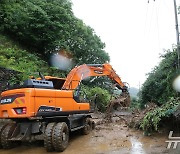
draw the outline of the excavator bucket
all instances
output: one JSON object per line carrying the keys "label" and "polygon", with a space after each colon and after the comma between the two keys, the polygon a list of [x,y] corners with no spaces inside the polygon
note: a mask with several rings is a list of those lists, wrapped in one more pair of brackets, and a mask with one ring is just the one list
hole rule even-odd
{"label": "excavator bucket", "polygon": [[128,91],[126,91],[122,92],[118,97],[112,99],[109,103],[107,107],[106,114],[106,119],[110,121],[111,121],[112,115],[114,111],[118,111],[122,109],[127,108],[130,106],[130,96]]}

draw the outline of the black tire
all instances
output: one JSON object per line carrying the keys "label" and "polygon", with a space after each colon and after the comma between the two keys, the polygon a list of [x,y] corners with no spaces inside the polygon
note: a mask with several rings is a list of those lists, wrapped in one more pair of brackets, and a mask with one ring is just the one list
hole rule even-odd
{"label": "black tire", "polygon": [[14,142],[9,140],[9,139],[11,136],[16,127],[16,124],[15,123],[11,123],[11,124],[6,125],[4,129],[2,131],[1,138],[1,142],[2,146],[4,149],[8,149],[12,148],[14,144],[13,145]]}
{"label": "black tire", "polygon": [[1,139],[2,132],[8,123],[1,123],[0,126],[0,148],[2,148],[2,144]]}
{"label": "black tire", "polygon": [[51,152],[55,150],[54,149],[52,142],[52,139],[53,129],[56,123],[49,123],[46,128],[44,136],[44,147],[46,148],[47,152]]}
{"label": "black tire", "polygon": [[67,148],[69,140],[69,129],[66,123],[64,122],[60,122],[62,123],[56,123],[58,124],[54,127],[53,134],[53,145],[55,149],[55,151],[60,152],[62,152]]}
{"label": "black tire", "polygon": [[92,128],[92,123],[91,119],[87,117],[85,120],[85,125],[83,129],[82,130],[82,134],[85,135],[89,134],[91,132]]}

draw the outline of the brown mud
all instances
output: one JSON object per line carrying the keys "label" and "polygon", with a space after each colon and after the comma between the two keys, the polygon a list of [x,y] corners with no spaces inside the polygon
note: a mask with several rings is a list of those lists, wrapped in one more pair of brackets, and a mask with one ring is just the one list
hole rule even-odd
{"label": "brown mud", "polygon": [[[175,149],[167,149],[167,143],[164,141],[167,141],[169,132],[152,134],[151,136],[144,136],[142,131],[139,131],[134,129],[130,129],[122,119],[114,118],[112,123],[103,123],[101,117],[95,117],[95,121],[97,124],[96,128],[90,134],[86,135],[81,135],[81,132],[79,131],[72,133],[71,132],[69,146],[62,154],[156,154],[160,153],[161,154],[180,154],[180,145]],[[43,142],[35,142],[33,143],[24,143],[12,149],[6,150],[0,148],[0,153],[5,154],[17,154],[21,153],[22,154],[43,154],[47,152],[43,146]]]}

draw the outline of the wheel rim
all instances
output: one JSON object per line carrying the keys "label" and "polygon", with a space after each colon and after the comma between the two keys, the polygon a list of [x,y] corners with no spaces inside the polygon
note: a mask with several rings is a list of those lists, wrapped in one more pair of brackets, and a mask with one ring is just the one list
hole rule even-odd
{"label": "wheel rim", "polygon": [[67,136],[66,138],[67,135],[66,132],[63,132],[62,139],[62,141],[66,141]]}

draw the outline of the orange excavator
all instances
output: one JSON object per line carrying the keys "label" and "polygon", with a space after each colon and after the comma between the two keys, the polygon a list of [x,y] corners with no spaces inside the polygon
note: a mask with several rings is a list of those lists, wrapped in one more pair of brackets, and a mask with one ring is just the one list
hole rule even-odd
{"label": "orange excavator", "polygon": [[0,119],[10,119],[9,122],[0,123],[0,147],[7,149],[12,147],[16,141],[27,141],[44,140],[44,146],[47,151],[63,151],[67,148],[69,139],[69,133],[76,130],[81,129],[83,134],[87,134],[91,131],[94,126],[94,122],[92,121],[91,116],[90,106],[88,102],[83,102],[79,99],[79,95],[80,91],[78,87],[81,85],[81,81],[86,78],[92,76],[107,76],[115,82],[116,87],[122,90],[122,92],[127,92],[127,88],[113,69],[110,64],[86,64],[76,67],[71,70],[66,79],[48,76],[44,76],[40,73],[40,78],[34,79],[36,78],[32,77],[24,82],[23,86],[13,89],[5,91],[1,93],[0,108]]}

